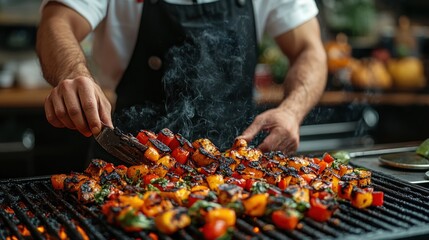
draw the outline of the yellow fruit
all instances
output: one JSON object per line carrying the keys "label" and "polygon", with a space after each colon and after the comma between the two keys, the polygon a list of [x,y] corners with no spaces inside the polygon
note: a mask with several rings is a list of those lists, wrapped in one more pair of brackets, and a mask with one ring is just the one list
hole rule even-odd
{"label": "yellow fruit", "polygon": [[424,74],[423,64],[419,58],[413,57],[405,57],[407,58],[395,59],[390,59],[387,64],[387,68],[393,79],[395,87],[405,89],[410,89],[423,88],[426,84],[426,80]]}
{"label": "yellow fruit", "polygon": [[351,81],[353,85],[360,88],[371,89],[373,88],[378,89],[389,89],[392,85],[392,80],[387,70],[382,62],[376,59],[363,59],[361,60],[355,60],[351,65]]}

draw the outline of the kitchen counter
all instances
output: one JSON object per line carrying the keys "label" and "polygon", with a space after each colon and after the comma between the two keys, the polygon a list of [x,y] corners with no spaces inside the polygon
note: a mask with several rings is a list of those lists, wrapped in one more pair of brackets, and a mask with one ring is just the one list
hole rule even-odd
{"label": "kitchen counter", "polygon": [[[335,105],[351,103],[358,103],[380,105],[405,106],[410,105],[422,105],[429,106],[429,94],[417,93],[411,91],[407,92],[386,92],[382,93],[380,92],[346,91],[325,91],[320,100],[318,105]],[[257,89],[257,95],[256,100],[258,104],[278,104],[283,98],[283,88],[279,85],[273,85],[271,86]]]}
{"label": "kitchen counter", "polygon": [[[371,93],[359,92],[337,91],[326,91],[322,96],[318,105],[337,105],[351,103],[359,103],[381,105],[403,106],[412,105],[420,105],[429,106],[429,94],[415,93],[411,92],[385,93]],[[10,88],[0,89],[0,108],[34,108],[43,107],[44,102],[50,91],[50,88]],[[278,86],[271,86],[273,87],[258,89],[257,91],[256,102],[259,104],[275,104],[281,101],[283,97],[282,87]],[[116,96],[113,90],[105,90],[106,94],[112,103],[113,103]]]}
{"label": "kitchen counter", "polygon": [[[45,98],[49,95],[51,88],[7,88],[3,89],[0,89],[0,108],[42,108],[44,105]],[[115,99],[115,92],[108,90],[104,90],[111,103],[113,103]]]}
{"label": "kitchen counter", "polygon": [[355,165],[386,174],[387,175],[397,178],[410,183],[420,185],[425,187],[429,187],[429,180],[425,176],[425,172],[429,170],[429,169],[407,169],[391,167],[386,165],[379,161],[379,157],[385,154],[408,152],[414,152],[421,143],[420,140],[416,142],[408,142],[389,144],[381,144],[374,146],[370,149],[354,150],[346,150],[351,154],[352,158],[350,162]]}
{"label": "kitchen counter", "polygon": [[378,156],[373,156],[369,157],[364,157],[356,158],[351,161],[352,163],[363,167],[371,170],[381,172],[387,175],[395,177],[413,184],[421,185],[429,187],[429,180],[425,178],[425,172],[429,170],[429,169],[421,170],[404,169],[389,167],[383,164],[378,160]]}

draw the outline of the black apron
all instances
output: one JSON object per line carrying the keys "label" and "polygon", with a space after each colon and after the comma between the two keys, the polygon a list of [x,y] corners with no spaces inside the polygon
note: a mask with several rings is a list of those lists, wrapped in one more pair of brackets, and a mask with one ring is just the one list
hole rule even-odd
{"label": "black apron", "polygon": [[[202,4],[178,5],[159,0],[146,0],[144,4],[136,46],[128,66],[116,90],[117,98],[113,120],[114,125],[125,132],[135,134],[143,128],[157,132],[164,127],[180,133],[191,141],[202,137],[211,139],[221,150],[230,147],[234,139],[251,123],[255,113],[252,99],[254,72],[257,61],[257,46],[253,5],[251,0],[222,0]],[[91,156],[113,161],[100,147],[96,145],[95,154]]]}

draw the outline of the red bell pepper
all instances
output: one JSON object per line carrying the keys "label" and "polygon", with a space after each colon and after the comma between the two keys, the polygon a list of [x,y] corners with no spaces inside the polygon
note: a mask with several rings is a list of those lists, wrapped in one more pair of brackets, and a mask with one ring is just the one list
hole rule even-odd
{"label": "red bell pepper", "polygon": [[238,179],[233,177],[227,177],[226,179],[225,177],[225,182],[229,184],[233,184],[243,188],[243,190],[246,186],[246,180],[242,178]]}
{"label": "red bell pepper", "polygon": [[234,178],[238,179],[242,179],[244,177],[242,175],[235,171],[234,171],[231,176]]}
{"label": "red bell pepper", "polygon": [[182,147],[183,148],[189,152],[193,152],[194,150],[192,146],[192,143],[181,135],[181,134],[178,133],[174,135],[174,137],[168,145],[168,147],[172,150],[173,150],[178,147]]}
{"label": "red bell pepper", "polygon": [[246,180],[245,186],[245,190],[250,191],[256,181],[255,179],[250,178]]}
{"label": "red bell pepper", "polygon": [[323,161],[327,162],[325,163],[330,163],[336,160],[335,159],[335,158],[330,155],[329,153],[325,153],[323,156]]}
{"label": "red bell pepper", "polygon": [[141,130],[137,135],[136,137],[140,143],[145,144],[147,143],[149,139],[153,139],[157,138],[156,134],[150,131],[146,130]]}
{"label": "red bell pepper", "polygon": [[304,180],[309,184],[310,184],[312,180],[316,178],[316,175],[313,173],[309,173],[307,174],[302,174],[301,177],[303,177]]}
{"label": "red bell pepper", "polygon": [[319,169],[319,174],[321,173],[327,168],[328,164],[328,163],[322,160],[322,162],[321,160],[318,164],[320,168]]}
{"label": "red bell pepper", "polygon": [[313,158],[313,162],[316,164],[320,164],[318,163],[322,160],[319,158],[315,158],[317,157]]}
{"label": "red bell pepper", "polygon": [[182,164],[186,164],[188,160],[188,158],[190,154],[188,151],[181,147],[176,147],[171,154],[172,157],[178,162]]}
{"label": "red bell pepper", "polygon": [[163,143],[168,146],[175,137],[174,133],[169,129],[168,128],[164,128],[158,133],[157,138],[157,139]]}
{"label": "red bell pepper", "polygon": [[295,210],[291,209],[286,209],[288,210],[277,210],[273,212],[271,218],[273,222],[278,228],[288,230],[292,230],[296,228],[298,224],[299,220],[299,214],[300,213]]}
{"label": "red bell pepper", "polygon": [[285,190],[289,185],[289,184],[291,177],[289,176],[290,177],[285,177],[280,180],[277,184],[277,185],[281,190]]}
{"label": "red bell pepper", "polygon": [[145,175],[143,179],[145,185],[151,184],[151,180],[154,179],[158,178],[160,177],[156,174],[147,174],[149,175]]}
{"label": "red bell pepper", "polygon": [[219,239],[220,238],[224,235],[227,234],[228,227],[226,222],[223,220],[214,220],[216,221],[207,222],[202,228],[201,232],[203,233],[204,239],[211,240]]}
{"label": "red bell pepper", "polygon": [[270,186],[267,191],[267,193],[271,196],[278,196],[282,194],[282,190],[278,187],[274,186]]}
{"label": "red bell pepper", "polygon": [[314,198],[314,197],[310,199],[310,208],[306,213],[308,217],[312,218],[312,219],[320,222],[324,222],[331,218],[333,212],[328,206],[324,204],[320,198]]}
{"label": "red bell pepper", "polygon": [[372,198],[373,196],[372,204],[370,205],[375,206],[382,206],[384,203],[384,193],[380,191],[373,191],[372,193]]}

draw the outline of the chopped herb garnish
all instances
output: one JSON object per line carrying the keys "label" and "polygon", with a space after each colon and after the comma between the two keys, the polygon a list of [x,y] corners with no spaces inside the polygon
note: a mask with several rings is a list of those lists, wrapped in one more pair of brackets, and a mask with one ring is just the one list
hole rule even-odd
{"label": "chopped herb garnish", "polygon": [[101,191],[98,191],[100,192],[94,194],[95,201],[96,203],[101,205],[104,201],[105,199],[110,193],[111,186],[108,184],[106,184],[102,186]]}
{"label": "chopped herb garnish", "polygon": [[148,184],[147,187],[148,191],[152,191],[159,192],[161,191],[156,187],[151,184]]}
{"label": "chopped herb garnish", "polygon": [[153,184],[159,184],[162,188],[163,186],[163,188],[167,186],[169,182],[167,179],[163,178],[155,178],[150,181],[152,185]]}
{"label": "chopped herb garnish", "polygon": [[184,188],[188,188],[188,183],[187,185],[185,181],[177,181],[175,184],[175,188],[180,188],[178,189]]}
{"label": "chopped herb garnish", "polygon": [[251,188],[251,192],[254,194],[265,193],[267,192],[270,186],[269,184],[264,182],[258,181],[256,182],[255,182]]}
{"label": "chopped herb garnish", "polygon": [[138,212],[139,213],[135,213],[135,210],[130,210],[119,219],[120,225],[125,228],[140,228],[144,230],[146,230],[153,229],[155,225],[154,224],[153,220],[148,218],[143,214]]}

